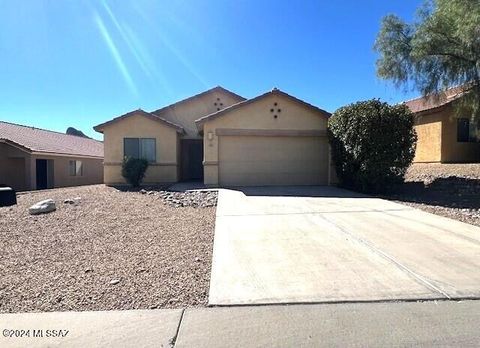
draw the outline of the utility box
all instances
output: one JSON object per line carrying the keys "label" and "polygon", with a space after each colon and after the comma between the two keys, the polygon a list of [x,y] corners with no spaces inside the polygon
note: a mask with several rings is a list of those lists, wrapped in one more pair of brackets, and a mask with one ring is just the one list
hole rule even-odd
{"label": "utility box", "polygon": [[15,190],[10,187],[0,187],[0,207],[2,207],[16,205],[17,203]]}

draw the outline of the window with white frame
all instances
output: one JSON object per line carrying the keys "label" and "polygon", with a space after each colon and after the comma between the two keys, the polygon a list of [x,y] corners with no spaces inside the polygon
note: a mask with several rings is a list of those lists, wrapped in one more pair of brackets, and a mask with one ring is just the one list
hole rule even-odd
{"label": "window with white frame", "polygon": [[69,175],[72,176],[83,176],[83,165],[82,161],[76,160],[70,160],[69,163]]}
{"label": "window with white frame", "polygon": [[145,159],[151,163],[156,162],[156,138],[124,138],[124,157],[138,158]]}

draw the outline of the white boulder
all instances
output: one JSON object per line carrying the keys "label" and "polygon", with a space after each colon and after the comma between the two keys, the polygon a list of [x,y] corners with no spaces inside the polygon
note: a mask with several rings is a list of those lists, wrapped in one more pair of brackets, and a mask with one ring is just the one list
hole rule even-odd
{"label": "white boulder", "polygon": [[29,213],[32,215],[36,215],[44,213],[48,213],[56,210],[56,206],[55,203],[56,202],[51,199],[47,199],[36,203],[29,208]]}

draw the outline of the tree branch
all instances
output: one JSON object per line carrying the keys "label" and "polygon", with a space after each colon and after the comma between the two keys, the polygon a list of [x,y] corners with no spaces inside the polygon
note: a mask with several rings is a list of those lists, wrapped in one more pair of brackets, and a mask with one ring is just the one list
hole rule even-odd
{"label": "tree branch", "polygon": [[475,67],[476,67],[478,61],[470,59],[454,53],[444,52],[431,52],[426,54],[433,56],[446,56],[454,58],[470,63]]}

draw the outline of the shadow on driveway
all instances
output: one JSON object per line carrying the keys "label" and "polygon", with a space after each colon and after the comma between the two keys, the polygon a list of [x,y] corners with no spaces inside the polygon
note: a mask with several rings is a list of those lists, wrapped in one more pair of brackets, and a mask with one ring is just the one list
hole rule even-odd
{"label": "shadow on driveway", "polygon": [[428,205],[441,206],[447,208],[474,209],[476,210],[480,209],[480,180],[452,176],[444,178],[437,178],[430,183],[418,182],[407,182],[397,188],[389,194],[380,196],[383,198],[392,199],[405,202],[419,203]]}
{"label": "shadow on driveway", "polygon": [[229,187],[229,189],[242,192],[247,196],[265,196],[269,197],[273,196],[284,197],[325,197],[348,198],[369,198],[369,196],[359,193],[347,190],[332,186],[263,186],[259,187]]}

